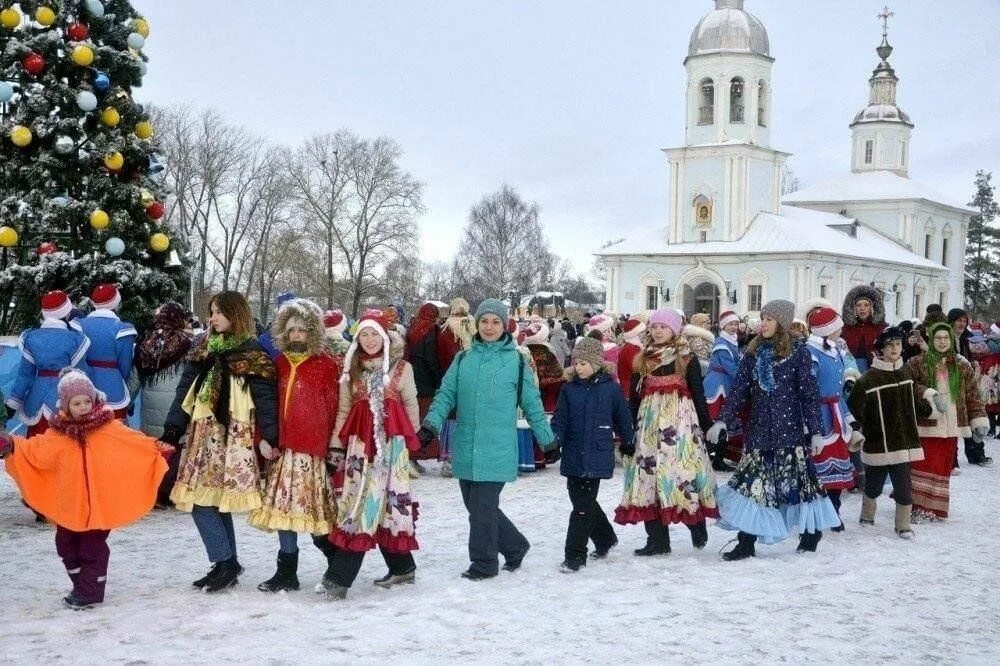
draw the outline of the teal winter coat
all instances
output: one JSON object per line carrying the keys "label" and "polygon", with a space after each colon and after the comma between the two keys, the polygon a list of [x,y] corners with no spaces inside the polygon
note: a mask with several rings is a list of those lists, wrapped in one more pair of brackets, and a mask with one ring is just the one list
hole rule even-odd
{"label": "teal winter coat", "polygon": [[452,474],[455,478],[472,481],[513,482],[517,477],[518,450],[517,439],[517,380],[521,374],[521,408],[540,446],[545,448],[554,440],[531,369],[508,333],[496,342],[484,342],[477,334],[470,349],[458,354],[446,373],[423,423],[436,432],[440,432],[451,410],[457,409],[457,424],[451,443]]}

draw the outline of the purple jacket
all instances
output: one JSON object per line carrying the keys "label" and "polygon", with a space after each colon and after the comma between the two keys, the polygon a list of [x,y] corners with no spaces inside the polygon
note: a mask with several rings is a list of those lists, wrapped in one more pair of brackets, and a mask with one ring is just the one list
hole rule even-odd
{"label": "purple jacket", "polygon": [[812,434],[822,434],[821,414],[819,408],[819,388],[811,371],[812,357],[803,341],[793,341],[793,350],[789,358],[772,363],[773,387],[770,392],[766,391],[754,374],[758,354],[747,353],[741,360],[737,375],[719,418],[731,432],[737,428],[737,416],[748,400],[750,408],[749,422],[743,430],[745,450],[771,450],[804,445]]}

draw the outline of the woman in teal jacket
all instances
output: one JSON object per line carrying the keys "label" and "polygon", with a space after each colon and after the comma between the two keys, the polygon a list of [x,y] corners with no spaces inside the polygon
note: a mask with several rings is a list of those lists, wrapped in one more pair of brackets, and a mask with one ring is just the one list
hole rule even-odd
{"label": "woman in teal jacket", "polygon": [[452,473],[459,481],[464,503],[469,512],[470,528],[469,540],[470,568],[461,576],[473,580],[492,578],[498,574],[498,552],[505,557],[504,570],[518,570],[530,544],[499,508],[499,497],[505,483],[517,479],[517,407],[521,408],[541,447],[546,449],[554,440],[530,367],[506,329],[507,307],[501,300],[488,299],[479,306],[475,315],[478,332],[470,349],[458,354],[443,379],[418,435],[423,443],[428,443],[438,434],[451,410],[457,408],[457,424],[452,442]]}

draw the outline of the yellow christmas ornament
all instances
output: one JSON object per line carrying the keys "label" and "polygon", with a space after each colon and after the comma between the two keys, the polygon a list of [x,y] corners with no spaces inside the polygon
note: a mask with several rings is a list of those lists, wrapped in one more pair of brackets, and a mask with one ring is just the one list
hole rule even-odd
{"label": "yellow christmas ornament", "polygon": [[10,132],[10,139],[17,147],[26,147],[32,142],[33,136],[31,130],[27,127],[20,125],[15,125]]}
{"label": "yellow christmas ornament", "polygon": [[97,210],[93,211],[90,217],[90,224],[93,229],[98,230],[104,229],[108,226],[110,221],[109,216],[106,212],[98,208]]}
{"label": "yellow christmas ornament", "polygon": [[147,20],[143,18],[137,18],[133,20],[133,29],[138,33],[144,38],[148,38],[150,33],[150,28],[149,24]]}
{"label": "yellow christmas ornament", "polygon": [[114,152],[104,156],[104,163],[107,168],[114,171],[120,170],[124,164],[124,156],[119,152]]}
{"label": "yellow christmas ornament", "polygon": [[147,206],[153,202],[155,198],[152,192],[145,188],[140,189],[140,200],[143,206]]}
{"label": "yellow christmas ornament", "polygon": [[2,226],[0,229],[0,247],[4,247],[6,248],[16,246],[18,239],[18,235],[15,229],[8,226]]}
{"label": "yellow christmas ornament", "polygon": [[110,127],[114,127],[118,125],[121,119],[119,112],[114,107],[108,107],[102,112],[101,119],[104,124]]}
{"label": "yellow christmas ornament", "polygon": [[153,126],[151,122],[144,120],[136,123],[134,130],[135,135],[140,139],[146,140],[152,137],[154,132]]}
{"label": "yellow christmas ornament", "polygon": [[55,22],[56,16],[55,12],[51,8],[44,6],[37,8],[35,15],[35,20],[40,24],[47,27],[52,25]]}
{"label": "yellow christmas ornament", "polygon": [[92,64],[94,60],[94,52],[89,46],[83,45],[78,45],[73,50],[71,56],[72,60],[78,65],[83,66],[88,66]]}
{"label": "yellow christmas ornament", "polygon": [[169,248],[170,242],[168,236],[162,233],[156,233],[151,236],[150,241],[150,247],[157,252],[164,252]]}
{"label": "yellow christmas ornament", "polygon": [[21,15],[16,9],[8,8],[0,11],[0,22],[5,28],[12,29],[17,28],[21,21]]}

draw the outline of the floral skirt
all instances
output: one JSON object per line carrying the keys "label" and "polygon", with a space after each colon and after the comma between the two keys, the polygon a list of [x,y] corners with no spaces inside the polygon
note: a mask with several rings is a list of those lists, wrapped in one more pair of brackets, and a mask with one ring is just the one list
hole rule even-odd
{"label": "floral skirt", "polygon": [[615,522],[627,525],[656,519],[665,524],[682,522],[690,525],[718,516],[715,494],[716,482],[703,440],[696,431],[697,417],[692,400],[675,393],[654,393],[644,398],[639,408],[639,432],[635,456],[626,461],[623,498],[615,513]]}
{"label": "floral skirt", "polygon": [[221,512],[245,512],[261,508],[260,473],[253,445],[253,425],[232,420],[228,427],[222,426],[212,415],[193,422],[189,427],[187,443],[181,451],[176,482],[170,496],[176,507],[184,511],[191,511],[194,505],[218,507]]}
{"label": "floral skirt", "polygon": [[419,548],[415,536],[415,524],[418,514],[418,504],[413,501],[410,492],[409,457],[403,436],[390,437],[383,445],[385,450],[370,461],[365,453],[365,444],[358,436],[350,436],[344,463],[343,486],[337,501],[337,515],[334,527],[329,539],[336,546],[352,552],[364,552],[378,546],[391,553],[406,553]]}
{"label": "floral skirt", "polygon": [[280,456],[268,465],[267,478],[263,492],[262,507],[251,512],[248,524],[266,531],[282,530],[326,536],[332,530],[335,514],[331,485],[324,458],[283,448]]}
{"label": "floral skirt", "polygon": [[855,487],[854,472],[854,466],[852,462],[847,442],[842,435],[837,435],[835,439],[823,448],[818,455],[813,456],[813,462],[817,475],[823,487],[828,490],[849,489]]}
{"label": "floral skirt", "polygon": [[776,543],[785,539],[793,532],[802,533],[819,531],[841,525],[841,521],[817,477],[814,466],[804,446],[796,446],[774,450],[745,452],[736,470],[727,485],[719,488],[719,519],[716,524],[723,529],[744,532],[754,535],[764,544]]}
{"label": "floral skirt", "polygon": [[950,502],[950,478],[956,455],[955,438],[941,438],[921,437],[920,441],[924,452],[924,460],[911,462],[911,475],[913,507],[928,511],[943,519],[948,517]]}

